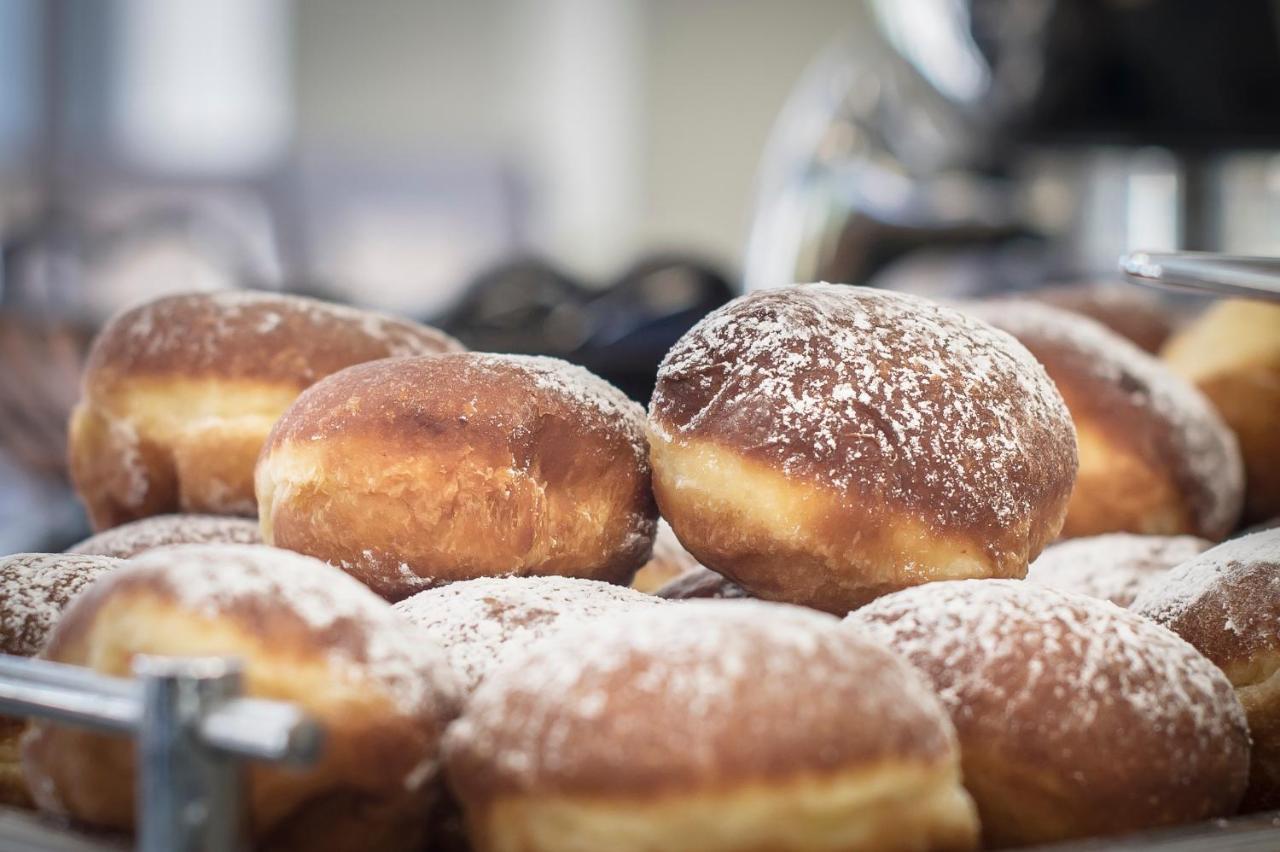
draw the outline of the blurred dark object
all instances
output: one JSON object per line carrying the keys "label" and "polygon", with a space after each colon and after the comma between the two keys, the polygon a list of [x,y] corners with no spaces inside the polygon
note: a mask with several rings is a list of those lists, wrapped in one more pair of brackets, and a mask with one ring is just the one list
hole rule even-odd
{"label": "blurred dark object", "polygon": [[576,350],[587,337],[587,321],[584,315],[588,292],[566,273],[549,263],[538,259],[521,259],[499,265],[479,275],[468,288],[459,303],[435,323],[473,350],[564,356]]}
{"label": "blurred dark object", "polygon": [[[1172,0],[929,0],[919,3],[871,0],[875,24],[817,60],[779,118],[765,157],[744,268],[748,290],[799,280],[825,279],[947,293],[1028,289],[1042,282],[1111,275],[1119,255],[1134,248],[1219,250],[1239,254],[1280,254],[1280,79],[1280,0],[1244,0],[1227,4]],[[948,258],[983,267],[980,272],[952,274]],[[913,258],[924,251],[933,261],[922,265]]]}
{"label": "blurred dark object", "polygon": [[734,289],[726,275],[699,259],[674,254],[653,256],[639,262],[606,289],[587,288],[551,264],[536,259],[508,263],[482,274],[473,283],[460,303],[436,323],[474,350],[551,355],[579,363],[614,383],[635,399],[645,402],[652,391],[657,366],[672,344],[700,318],[732,297]]}
{"label": "blurred dark object", "polygon": [[733,297],[734,289],[726,275],[704,261],[680,255],[655,255],[636,264],[613,285],[590,303],[588,309],[592,333],[573,358],[618,386],[635,399],[647,402],[653,390],[658,366],[674,343],[701,318]]}

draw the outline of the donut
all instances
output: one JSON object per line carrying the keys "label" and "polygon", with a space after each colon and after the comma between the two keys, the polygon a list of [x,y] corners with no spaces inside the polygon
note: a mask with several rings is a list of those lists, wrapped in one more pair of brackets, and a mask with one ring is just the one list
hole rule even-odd
{"label": "donut", "polygon": [[953,731],[937,699],[904,662],[819,612],[756,601],[695,601],[641,609],[554,636],[485,679],[445,738],[446,775],[463,806],[475,852],[518,849],[527,852],[764,850],[921,850],[974,848],[977,827],[971,802],[963,791]]}
{"label": "donut", "polygon": [[1148,353],[1155,355],[1178,327],[1178,316],[1170,307],[1152,292],[1133,287],[1123,282],[1092,282],[1051,286],[1027,294],[1028,298],[1093,319]]}
{"label": "donut", "polygon": [[650,555],[656,514],[649,482],[642,409],[612,386],[582,368],[544,357],[464,353],[388,360],[352,367],[326,378],[301,395],[277,423],[263,449],[255,476],[265,542],[315,556],[343,568],[392,602],[443,583],[486,576],[563,575],[627,585]]}
{"label": "donut", "polygon": [[1113,533],[1065,541],[1051,546],[1030,566],[1026,578],[1028,582],[1109,601],[1121,607],[1128,607],[1144,588],[1161,583],[1168,570],[1193,558],[1212,546],[1212,542],[1192,536],[1144,536],[1125,533]]}
{"label": "donut", "polygon": [[[28,657],[38,653],[66,605],[100,576],[122,564],[119,560],[95,556],[33,553],[22,553],[0,558],[0,653]],[[0,805],[31,807],[32,802],[21,772],[19,753],[19,740],[26,726],[25,720],[0,716]]]}
{"label": "donut", "polygon": [[[423,633],[398,617],[385,602],[342,572],[304,555],[259,545],[197,544],[160,548],[144,553],[102,578],[66,610],[41,655],[50,660],[89,667],[106,675],[128,676],[134,656],[232,656],[242,660],[245,695],[292,702],[325,727],[324,752],[318,763],[302,771],[253,762],[246,767],[249,833],[257,848],[416,850],[425,842],[425,813],[432,806],[442,733],[459,709],[461,692],[441,650]],[[91,827],[128,831],[134,826],[134,756],[130,741],[37,721],[32,723],[23,746],[24,769],[39,808]]]}
{"label": "donut", "polygon": [[1079,447],[1079,472],[1061,535],[1067,538],[1121,532],[1155,535],[1192,535],[1219,541],[1237,525],[1243,496],[1243,471],[1236,439],[1205,397],[1187,382],[1172,373],[1156,359],[1094,321],[1066,311],[1029,302],[1006,301],[974,306],[976,316],[1012,334],[1038,358],[1061,391],[1074,421]]}
{"label": "donut", "polygon": [[815,284],[752,292],[708,315],[675,344],[660,367],[648,419],[654,489],[662,514],[697,561],[764,599],[794,603],[842,614],[885,593],[932,580],[977,577],[1023,577],[1028,563],[1058,534],[1076,470],[1075,439],[1067,409],[1041,366],[1012,338],[953,309],[913,296],[858,287]]}
{"label": "donut", "polygon": [[973,580],[930,584],[887,596],[848,616],[849,627],[907,657],[936,689],[958,730],[965,784],[977,804],[985,846],[1001,848],[1115,834],[1230,815],[1240,802],[1248,777],[1249,737],[1241,705],[1223,674],[1186,642],[1138,615],[1100,600],[1017,581]]}
{"label": "donut", "polygon": [[696,571],[701,567],[694,558],[681,544],[668,523],[659,517],[653,541],[653,551],[651,559],[637,571],[630,586],[636,590],[648,593],[655,593],[662,587],[680,577]]}
{"label": "donut", "polygon": [[1210,400],[1234,432],[1240,444],[1246,472],[1245,522],[1254,523],[1280,515],[1280,390],[1280,304],[1245,300],[1226,300],[1217,303],[1168,343],[1161,354],[1165,364],[1174,372],[1196,385]]}
{"label": "donut", "polygon": [[460,344],[435,329],[377,314],[300,297],[261,292],[227,291],[164,297],[119,314],[99,332],[86,359],[82,397],[72,413],[69,430],[69,457],[72,480],[96,531],[152,515],[175,512],[254,516],[253,471],[258,452],[273,423],[303,389],[322,377],[350,365],[389,356],[427,354],[460,349]]}
{"label": "donut", "polygon": [[661,598],[672,600],[682,600],[708,598],[723,599],[750,598],[750,592],[727,578],[704,567],[700,567],[694,571],[676,578],[654,593]]}
{"label": "donut", "polygon": [[597,581],[552,576],[538,577],[483,578],[455,583],[418,593],[394,605],[396,612],[425,631],[446,651],[450,664],[470,694],[489,674],[536,643],[579,623],[663,603],[659,598],[635,590]]}
{"label": "donut", "polygon": [[1232,683],[1248,717],[1253,746],[1249,786],[1243,805],[1249,811],[1280,808],[1280,528],[1230,540],[1173,569],[1160,584],[1149,586],[1133,605],[1133,610],[1175,632],[1215,663]]}
{"label": "donut", "polygon": [[151,516],[110,529],[92,536],[68,548],[68,553],[92,554],[123,558],[129,558],[158,547],[178,544],[217,543],[262,544],[261,534],[256,520],[231,516],[170,514]]}

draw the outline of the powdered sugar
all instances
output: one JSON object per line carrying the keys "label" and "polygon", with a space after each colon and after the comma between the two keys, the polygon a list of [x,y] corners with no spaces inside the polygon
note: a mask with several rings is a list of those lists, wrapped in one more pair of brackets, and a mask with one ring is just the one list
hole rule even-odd
{"label": "powdered sugar", "polygon": [[1227,665],[1262,649],[1280,649],[1280,529],[1270,529],[1227,541],[1182,564],[1168,573],[1160,584],[1149,587],[1134,603],[1132,609],[1173,629],[1221,665]]}
{"label": "powdered sugar", "polygon": [[678,442],[688,437],[718,436],[774,461],[787,473],[815,475],[855,500],[878,495],[904,502],[947,523],[1004,527],[1026,520],[1050,492],[1062,491],[1074,469],[1073,431],[1066,408],[1040,364],[1013,338],[951,309],[917,297],[856,287],[817,284],[757,292],[738,299],[705,318],[670,351],[662,364],[650,412],[650,428],[657,439]]}
{"label": "powdered sugar", "polygon": [[160,546],[191,543],[227,543],[258,544],[262,542],[258,521],[247,518],[196,514],[174,514],[153,516],[116,527],[93,536],[69,548],[68,553],[94,554],[124,558],[131,557]]}
{"label": "powdered sugar", "polygon": [[644,433],[644,408],[613,385],[582,367],[557,358],[542,356],[476,353],[469,356],[482,368],[514,368],[526,374],[538,388],[558,396],[576,406],[593,413],[607,422],[621,424],[626,430],[634,451],[642,458],[648,456]]}
{"label": "powdered sugar", "polygon": [[1166,423],[1172,435],[1176,456],[1162,461],[1176,466],[1200,519],[1200,525],[1212,538],[1229,532],[1239,514],[1243,498],[1243,467],[1236,439],[1209,401],[1193,386],[1166,368],[1160,361],[1097,322],[1071,312],[1036,303],[1008,301],[972,307],[976,315],[1024,340],[1034,349],[1042,344],[1065,348],[1078,356],[1071,361],[1077,369],[1088,370],[1095,381],[1124,390],[1130,405]]}
{"label": "powdered sugar", "polygon": [[0,558],[0,652],[28,656],[38,652],[69,602],[102,575],[124,564],[121,560],[100,556],[72,554],[21,553]]}
{"label": "powdered sugar", "polygon": [[536,577],[486,578],[459,582],[420,593],[398,603],[393,607],[401,616],[425,629],[444,649],[454,670],[461,676],[467,689],[472,691],[491,671],[528,650],[530,646],[574,624],[662,603],[660,599],[626,588],[591,580],[548,576]]}
{"label": "powdered sugar", "polygon": [[649,607],[567,630],[489,675],[447,737],[452,768],[475,769],[520,789],[543,789],[542,784],[577,786],[673,783],[675,778],[742,781],[733,771],[758,772],[764,759],[774,770],[811,771],[846,760],[851,749],[867,760],[903,749],[935,758],[952,746],[936,700],[922,682],[891,656],[847,633],[829,616],[795,607],[751,601],[723,601]]}
{"label": "powdered sugar", "polygon": [[1133,738],[1150,735],[1170,740],[1161,744],[1181,772],[1195,773],[1198,760],[1215,759],[1223,744],[1245,729],[1243,710],[1222,673],[1185,641],[1133,613],[1102,601],[1018,581],[970,580],[933,583],[886,596],[847,617],[850,625],[905,655],[931,680],[962,731],[969,722],[992,736],[1029,736],[1051,753],[1066,753],[1096,740],[1090,726],[1100,725],[1098,736],[1111,736],[1120,725]]}
{"label": "powdered sugar", "polygon": [[390,606],[358,581],[314,558],[276,548],[235,544],[191,544],[157,548],[131,560],[119,577],[146,575],[163,584],[181,605],[212,619],[247,607],[262,606],[284,609],[302,620],[314,634],[334,637],[342,633],[354,641],[330,641],[325,649],[332,666],[356,679],[367,678],[384,687],[403,712],[413,713],[454,701],[457,686],[439,647],[397,617]]}
{"label": "powdered sugar", "polygon": [[1169,569],[1193,558],[1211,546],[1210,541],[1192,536],[1147,536],[1124,533],[1117,533],[1070,540],[1051,546],[1030,566],[1026,579],[1031,582],[1065,591],[1076,592],[1109,601],[1127,608],[1145,587],[1158,587]]}
{"label": "powdered sugar", "polygon": [[233,340],[247,332],[260,336],[290,335],[294,341],[309,328],[311,334],[323,336],[339,327],[355,330],[383,349],[382,355],[390,357],[437,353],[462,348],[455,341],[437,330],[368,310],[289,294],[247,290],[223,291],[165,297],[131,309],[113,319],[106,333],[138,340],[150,356],[180,350],[200,359],[215,357]]}

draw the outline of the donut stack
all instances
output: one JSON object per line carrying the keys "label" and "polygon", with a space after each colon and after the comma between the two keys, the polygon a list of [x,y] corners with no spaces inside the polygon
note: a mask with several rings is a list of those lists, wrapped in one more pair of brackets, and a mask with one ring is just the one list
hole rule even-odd
{"label": "donut stack", "polygon": [[[1173,330],[1067,300],[950,306],[891,292],[815,283],[750,293],[702,319],[664,358],[648,412],[591,372],[557,359],[471,352],[424,325],[293,297],[263,294],[170,297],[111,321],[95,343],[72,428],[72,471],[97,533],[65,554],[22,554],[0,560],[0,648],[126,677],[136,655],[233,655],[244,660],[246,693],[296,703],[326,728],[323,757],[302,773],[257,764],[247,770],[249,835],[254,848],[559,852],[563,850],[973,850],[1115,835],[1280,806],[1280,532],[1263,532],[1215,545],[1267,499],[1269,470],[1247,424],[1208,380],[1180,378],[1152,353]],[[131,832],[136,808],[130,744],[43,721],[0,727],[0,802],[35,808],[89,829]]]}

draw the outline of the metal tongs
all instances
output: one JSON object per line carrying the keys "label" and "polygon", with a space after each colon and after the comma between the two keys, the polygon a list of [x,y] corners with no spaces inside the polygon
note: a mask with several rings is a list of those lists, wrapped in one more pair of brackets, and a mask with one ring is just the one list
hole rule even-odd
{"label": "metal tongs", "polygon": [[1146,285],[1208,294],[1274,300],[1280,300],[1280,258],[1234,256],[1205,252],[1181,252],[1171,253],[1135,251],[1120,258],[1120,269],[1129,280]]}

